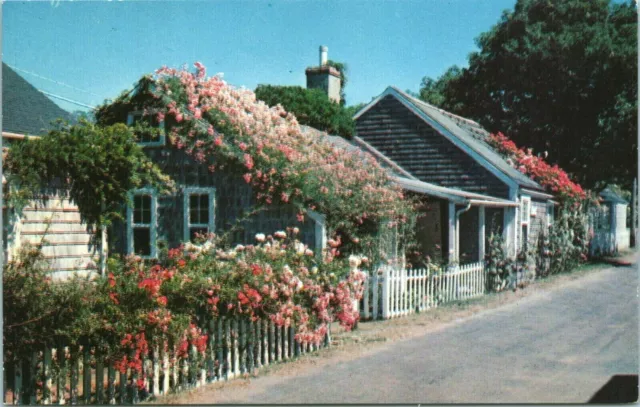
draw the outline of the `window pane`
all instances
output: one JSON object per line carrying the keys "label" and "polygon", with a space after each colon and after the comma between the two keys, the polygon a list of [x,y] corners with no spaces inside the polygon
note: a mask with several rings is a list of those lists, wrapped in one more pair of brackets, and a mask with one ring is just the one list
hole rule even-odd
{"label": "window pane", "polygon": [[151,196],[145,195],[134,195],[133,221],[133,222],[138,224],[142,223],[147,224],[151,224]]}
{"label": "window pane", "polygon": [[206,235],[204,234],[208,233],[208,228],[190,228],[190,239],[193,243],[196,239],[196,237],[199,233],[199,235]]}
{"label": "window pane", "polygon": [[189,209],[189,222],[192,224],[208,224],[209,218],[209,212],[208,208],[209,202],[209,194],[190,194]]}
{"label": "window pane", "polygon": [[142,223],[146,224],[150,224],[151,222],[151,209],[149,208],[150,209],[145,208],[142,212]]}
{"label": "window pane", "polygon": [[134,253],[138,255],[147,256],[151,255],[151,234],[149,228],[133,228],[133,245]]}
{"label": "window pane", "polygon": [[136,223],[141,223],[142,219],[141,211],[142,203],[142,196],[137,195],[139,196],[134,196],[133,218],[133,222]]}
{"label": "window pane", "polygon": [[199,203],[197,195],[191,195],[190,197],[189,214],[189,222],[193,224],[199,223],[199,210],[198,212]]}

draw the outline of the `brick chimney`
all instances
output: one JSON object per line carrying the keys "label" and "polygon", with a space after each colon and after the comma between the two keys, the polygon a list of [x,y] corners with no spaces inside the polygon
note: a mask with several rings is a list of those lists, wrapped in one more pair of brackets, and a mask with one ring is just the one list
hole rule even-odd
{"label": "brick chimney", "polygon": [[320,46],[319,53],[319,59],[320,65],[315,67],[310,67],[306,69],[307,89],[322,89],[332,101],[340,103],[340,93],[341,87],[340,72],[336,69],[327,65],[328,46]]}

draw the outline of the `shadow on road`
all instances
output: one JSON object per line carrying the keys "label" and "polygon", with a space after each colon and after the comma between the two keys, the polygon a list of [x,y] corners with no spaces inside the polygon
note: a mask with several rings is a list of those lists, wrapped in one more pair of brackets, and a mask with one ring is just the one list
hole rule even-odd
{"label": "shadow on road", "polygon": [[588,402],[589,403],[634,403],[638,401],[639,392],[638,387],[639,382],[638,375],[614,375],[602,388],[598,390]]}

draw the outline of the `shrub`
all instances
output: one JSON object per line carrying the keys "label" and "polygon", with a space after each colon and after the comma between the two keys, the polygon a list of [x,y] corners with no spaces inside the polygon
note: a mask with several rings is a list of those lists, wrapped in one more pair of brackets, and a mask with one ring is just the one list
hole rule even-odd
{"label": "shrub", "polygon": [[95,287],[87,278],[75,277],[65,284],[53,282],[49,273],[49,266],[38,246],[24,245],[14,259],[3,266],[3,315],[4,329],[3,333],[5,361],[12,362],[23,358],[31,353],[35,347],[55,344],[58,340],[63,340],[70,344],[76,344],[85,339],[89,331],[81,328],[77,321],[90,319],[95,297]]}
{"label": "shrub", "polygon": [[361,258],[337,259],[333,248],[320,258],[295,238],[296,229],[267,236],[257,235],[258,244],[223,250],[211,239],[200,245],[189,244],[169,250],[157,261],[145,261],[135,257],[108,259],[107,277],[92,281],[75,279],[67,283],[51,283],[47,276],[47,266],[37,248],[27,251],[15,261],[6,265],[4,277],[5,325],[5,360],[17,360],[33,352],[34,347],[62,340],[68,345],[91,343],[99,353],[112,361],[117,369],[124,371],[129,368],[138,373],[141,385],[144,373],[142,362],[151,349],[167,346],[177,349],[177,357],[184,356],[194,346],[202,356],[208,347],[206,325],[212,318],[267,319],[279,327],[295,326],[295,338],[302,343],[321,343],[332,321],[337,321],[347,329],[351,329],[360,316],[353,303],[361,298],[365,274],[357,270]]}

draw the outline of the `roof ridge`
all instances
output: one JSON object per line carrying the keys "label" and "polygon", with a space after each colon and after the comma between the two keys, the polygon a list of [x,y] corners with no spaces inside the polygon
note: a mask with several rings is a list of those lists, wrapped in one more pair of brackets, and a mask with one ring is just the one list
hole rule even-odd
{"label": "roof ridge", "polygon": [[395,90],[401,93],[406,97],[412,100],[412,102],[416,102],[424,105],[430,108],[432,108],[446,115],[454,117],[466,122],[470,123],[479,127],[486,131],[479,123],[473,120],[453,113],[434,105],[415,97],[401,90],[394,86],[392,86]]}

